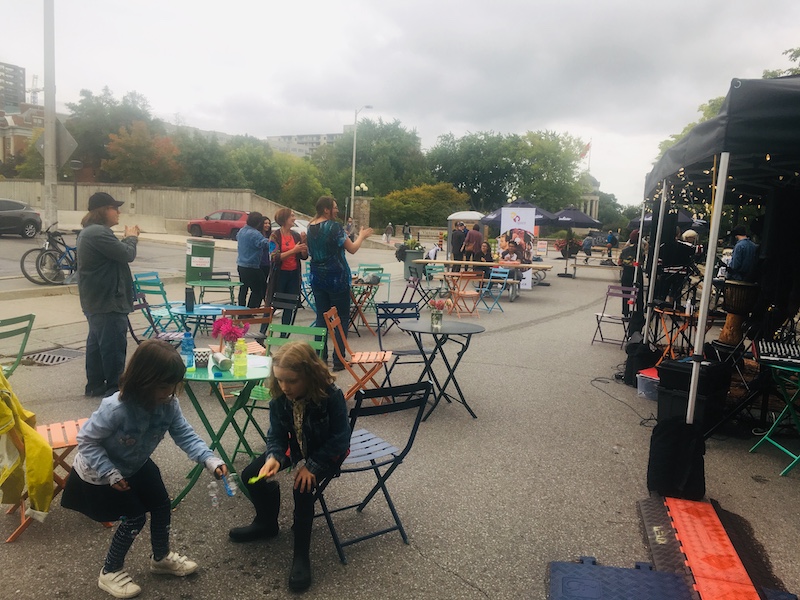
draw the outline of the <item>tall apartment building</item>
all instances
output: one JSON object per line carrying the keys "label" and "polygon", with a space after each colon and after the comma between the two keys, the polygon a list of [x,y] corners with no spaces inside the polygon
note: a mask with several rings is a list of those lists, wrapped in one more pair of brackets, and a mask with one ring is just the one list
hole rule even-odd
{"label": "tall apartment building", "polygon": [[0,111],[7,113],[16,113],[20,112],[20,105],[26,102],[26,96],[25,69],[15,65],[0,62]]}
{"label": "tall apartment building", "polygon": [[264,138],[273,150],[289,154],[300,157],[308,156],[314,149],[322,145],[333,143],[344,135],[343,133],[330,133],[326,134],[311,134],[297,135],[269,136]]}

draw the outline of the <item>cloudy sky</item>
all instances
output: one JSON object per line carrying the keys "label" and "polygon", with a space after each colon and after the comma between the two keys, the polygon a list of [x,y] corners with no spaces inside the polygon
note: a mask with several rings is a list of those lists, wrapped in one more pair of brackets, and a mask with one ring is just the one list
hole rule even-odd
{"label": "cloudy sky", "polygon": [[[782,51],[799,46],[800,1],[794,0],[672,0],[666,3],[637,0],[292,0],[231,0],[222,3],[203,0],[55,0],[57,108],[78,100],[81,88],[98,93],[107,85],[119,99],[128,91],[137,91],[149,100],[153,114],[168,121],[232,134],[271,135],[338,132],[353,122],[355,108],[372,104],[360,117],[397,120],[420,135],[424,149],[432,147],[440,134],[491,131],[505,134],[541,130],[567,133],[593,143],[589,167],[605,192],[614,194],[622,204],[638,203],[659,142],[697,118],[697,106],[726,93],[732,78],[760,78],[763,70],[791,66]],[[4,22],[0,43],[0,61],[22,66],[43,84],[43,0],[0,0]]]}

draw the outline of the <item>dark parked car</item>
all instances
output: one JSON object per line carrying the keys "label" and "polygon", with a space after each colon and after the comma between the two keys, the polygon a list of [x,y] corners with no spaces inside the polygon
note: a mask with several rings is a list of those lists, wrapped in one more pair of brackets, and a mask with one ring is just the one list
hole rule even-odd
{"label": "dark parked car", "polygon": [[194,237],[211,236],[215,238],[225,238],[236,239],[239,230],[244,227],[249,213],[245,211],[233,210],[221,210],[210,214],[202,219],[198,219],[190,220],[187,225],[187,231]]}
{"label": "dark parked car", "polygon": [[39,213],[26,203],[14,200],[0,198],[0,234],[18,234],[26,238],[33,238],[41,229],[42,222]]}

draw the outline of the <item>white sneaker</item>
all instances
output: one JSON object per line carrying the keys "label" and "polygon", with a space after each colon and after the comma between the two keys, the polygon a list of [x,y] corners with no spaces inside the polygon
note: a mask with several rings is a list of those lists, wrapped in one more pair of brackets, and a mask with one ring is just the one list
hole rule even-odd
{"label": "white sneaker", "polygon": [[186,576],[194,572],[198,567],[197,563],[190,560],[185,556],[182,556],[175,552],[171,552],[159,562],[151,558],[150,565],[150,572],[158,574],[168,574],[181,577]]}
{"label": "white sneaker", "polygon": [[141,590],[140,586],[134,583],[132,579],[127,572],[123,570],[106,573],[105,574],[101,568],[101,572],[98,581],[99,588],[107,592],[116,598],[132,598],[140,594]]}

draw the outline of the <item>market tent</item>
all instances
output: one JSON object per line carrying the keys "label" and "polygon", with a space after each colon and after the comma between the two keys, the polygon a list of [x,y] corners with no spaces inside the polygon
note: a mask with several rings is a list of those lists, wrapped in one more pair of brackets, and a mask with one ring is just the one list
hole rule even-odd
{"label": "market tent", "polygon": [[456,223],[463,221],[469,229],[473,223],[480,222],[484,215],[483,213],[476,211],[457,211],[457,212],[450,214],[447,219],[448,220],[447,235],[447,258],[452,258],[452,250],[450,247],[450,241],[452,238],[452,231]]}
{"label": "market tent", "polygon": [[[796,199],[800,189],[800,76],[771,79],[734,79],[719,113],[716,117],[698,125],[664,154],[645,179],[645,198],[654,199],[660,195],[660,215],[664,212],[668,196],[676,202],[710,202],[715,199],[709,224],[711,240],[718,240],[723,203],[750,204],[774,204],[774,212],[797,211]],[[715,253],[709,251],[706,262],[704,282],[694,348],[700,350],[704,345]],[[699,357],[694,358],[686,422],[693,423],[700,370]],[[782,214],[772,219],[775,230],[785,227],[789,220]],[[660,239],[660,224],[656,239]]]}
{"label": "market tent", "polygon": [[540,208],[525,200],[519,199],[498,208],[481,219],[481,223],[487,225],[500,226],[502,213],[502,208],[533,208],[536,210],[535,219],[536,225],[546,225],[554,222],[555,217],[552,213]]}
{"label": "market tent", "polygon": [[573,228],[599,228],[602,224],[600,221],[596,220],[577,209],[573,207],[569,207],[554,214],[555,223],[561,226]]}

